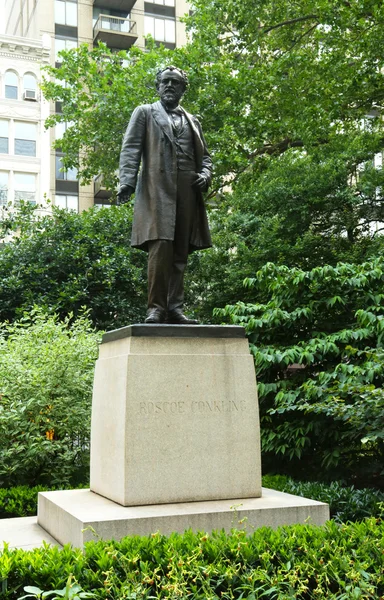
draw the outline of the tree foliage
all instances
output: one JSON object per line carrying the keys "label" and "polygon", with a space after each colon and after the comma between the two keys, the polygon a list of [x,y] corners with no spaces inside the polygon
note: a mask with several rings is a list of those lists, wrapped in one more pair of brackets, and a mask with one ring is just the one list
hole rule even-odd
{"label": "tree foliage", "polygon": [[57,139],[55,145],[64,152],[63,167],[77,167],[81,183],[89,183],[97,175],[103,175],[103,183],[108,189],[115,190],[117,182],[116,170],[118,166],[119,156],[123,136],[133,109],[139,104],[156,100],[155,75],[160,66],[170,60],[170,52],[162,48],[155,48],[150,44],[145,52],[134,46],[129,51],[112,52],[103,43],[90,50],[87,44],[81,44],[79,48],[61,53],[62,64],[58,68],[46,67],[42,90],[47,99],[61,103],[61,112],[51,115],[46,121],[46,126],[53,126],[61,121],[69,124],[62,138]]}
{"label": "tree foliage", "polygon": [[99,338],[85,313],[74,320],[70,317],[60,322],[56,315],[47,315],[36,308],[12,324],[4,323],[0,324],[0,486],[48,484],[61,485],[75,484],[86,480],[89,470],[89,446],[91,403],[94,363],[97,357],[97,342]]}
{"label": "tree foliage", "polygon": [[355,474],[369,478],[380,477],[384,471],[383,385],[384,381],[384,297],[383,293],[384,259],[380,257],[359,265],[340,263],[335,266],[316,267],[310,271],[267,263],[252,279],[246,279],[244,283],[258,297],[263,296],[264,302],[245,303],[241,302],[217,311],[220,316],[229,317],[232,323],[244,325],[249,338],[256,367],[262,416],[262,443],[266,463],[271,469],[279,456],[279,468],[301,469],[301,464],[317,475],[324,470],[344,476]]}
{"label": "tree foliage", "polygon": [[54,208],[52,216],[35,217],[36,211],[26,206],[19,212],[11,215],[0,223],[3,233],[18,232],[12,239],[0,249],[0,321],[13,320],[37,304],[57,313],[63,318],[70,313],[78,315],[85,306],[90,310],[90,318],[99,329],[111,329],[140,321],[145,313],[146,300],[145,277],[145,254],[130,248],[130,234],[132,211],[131,206],[105,208],[98,211],[94,209],[78,214]]}
{"label": "tree foliage", "polygon": [[114,188],[122,135],[134,105],[156,99],[153,83],[156,68],[168,62],[177,63],[189,73],[190,86],[182,104],[189,110],[199,115],[214,159],[215,177],[210,196],[213,206],[210,218],[214,234],[214,249],[193,257],[190,280],[191,298],[196,302],[203,298],[199,310],[208,319],[213,307],[249,298],[240,281],[269,261],[309,269],[320,264],[335,264],[339,261],[360,262],[373,255],[381,245],[380,228],[383,221],[383,168],[374,158],[383,148],[383,123],[381,112],[384,96],[382,66],[384,58],[382,39],[384,8],[379,0],[354,0],[338,3],[328,0],[311,0],[305,4],[286,0],[227,0],[192,0],[193,14],[186,20],[192,34],[190,44],[172,51],[152,46],[147,54],[134,47],[127,53],[112,54],[104,45],[89,51],[85,46],[62,54],[62,66],[58,69],[49,68],[43,90],[48,99],[62,102],[63,114],[50,117],[49,124],[62,119],[72,123],[61,142],[67,166],[78,166],[82,177],[87,181],[101,173],[108,186]]}

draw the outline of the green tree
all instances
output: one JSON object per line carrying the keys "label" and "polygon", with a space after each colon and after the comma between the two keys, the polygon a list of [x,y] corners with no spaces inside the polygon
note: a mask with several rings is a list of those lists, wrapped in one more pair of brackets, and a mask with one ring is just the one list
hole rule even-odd
{"label": "green tree", "polygon": [[59,68],[46,67],[42,90],[47,99],[61,103],[62,112],[51,115],[46,121],[46,126],[53,126],[59,122],[67,122],[68,126],[62,138],[56,140],[55,145],[64,152],[63,166],[67,168],[76,166],[81,183],[89,183],[96,175],[102,175],[104,184],[108,189],[115,191],[117,183],[116,173],[123,136],[133,109],[139,104],[154,101],[157,97],[154,82],[157,70],[166,62],[170,61],[171,52],[162,47],[156,48],[150,41],[145,52],[134,46],[128,51],[113,52],[103,43],[91,50],[85,43],[75,50],[61,52],[62,62]]}
{"label": "green tree", "polygon": [[384,382],[384,296],[383,292],[384,260],[382,256],[362,264],[340,263],[335,266],[317,267],[309,271],[268,263],[251,279],[245,279],[245,284],[259,301],[248,303],[240,302],[216,311],[219,316],[229,317],[232,323],[244,325],[249,338],[257,372],[262,420],[262,439],[265,467],[275,469],[277,459],[279,468],[298,473],[304,478],[311,474],[317,477],[325,469],[329,476],[349,477],[356,476],[379,482],[384,472],[383,386]]}
{"label": "green tree", "polygon": [[[249,290],[240,288],[243,278],[254,273],[268,261],[309,269],[320,264],[336,264],[338,260],[360,262],[375,254],[382,244],[380,229],[383,220],[383,170],[379,163],[373,166],[374,155],[383,151],[383,77],[381,69],[384,53],[380,39],[384,21],[384,10],[381,2],[356,0],[341,3],[319,0],[302,3],[281,0],[273,2],[194,0],[195,11],[191,22],[198,34],[193,38],[191,59],[205,56],[198,74],[200,86],[195,109],[202,113],[205,130],[214,154],[217,189],[223,191],[230,181],[232,191],[224,193],[223,208],[215,214],[216,251],[205,254],[199,261],[196,296],[202,296],[202,290],[208,288],[213,292],[207,299],[209,305],[223,306],[228,300],[227,281],[236,299],[249,300]],[[222,284],[215,277],[220,272]]]}
{"label": "green tree", "polygon": [[112,329],[140,321],[145,313],[146,301],[145,270],[145,254],[130,248],[130,235],[132,212],[131,206],[104,208],[98,211],[94,209],[78,214],[54,208],[52,216],[48,215],[38,218],[34,216],[36,211],[25,206],[21,212],[11,215],[0,223],[4,234],[14,231],[18,233],[0,249],[0,321],[13,320],[37,304],[57,313],[62,319],[72,312],[76,317],[86,306],[90,311],[89,316],[98,329]]}
{"label": "green tree", "polygon": [[188,46],[171,51],[152,48],[148,55],[135,47],[127,54],[113,55],[103,46],[90,51],[84,47],[63,54],[62,67],[47,71],[54,80],[44,83],[43,90],[49,100],[63,101],[63,115],[51,117],[49,124],[60,118],[73,122],[62,142],[69,166],[77,165],[84,180],[103,173],[106,182],[113,188],[122,135],[133,107],[156,97],[152,82],[156,69],[166,62],[174,62],[187,70],[191,82],[183,104],[190,111],[200,115],[215,164],[215,182],[209,198],[212,202],[211,221],[213,225],[215,249],[193,257],[190,277],[191,301],[200,303],[200,313],[208,318],[213,306],[221,306],[238,298],[247,299],[247,291],[242,289],[240,281],[269,261],[309,269],[319,264],[336,264],[337,260],[361,262],[376,252],[381,243],[376,224],[383,222],[383,169],[372,160],[383,148],[383,125],[381,110],[384,97],[382,67],[384,56],[382,40],[384,8],[380,0],[354,0],[338,3],[328,0],[311,0],[305,4],[286,0],[227,0],[193,0],[193,14],[187,21],[194,35]]}
{"label": "green tree", "polygon": [[60,322],[56,314],[47,315],[41,309],[36,308],[12,324],[0,323],[0,486],[48,484],[53,485],[74,485],[87,480],[89,471],[89,446],[91,403],[94,365],[98,351],[97,343],[101,335],[95,333],[86,313],[74,320],[71,316]]}

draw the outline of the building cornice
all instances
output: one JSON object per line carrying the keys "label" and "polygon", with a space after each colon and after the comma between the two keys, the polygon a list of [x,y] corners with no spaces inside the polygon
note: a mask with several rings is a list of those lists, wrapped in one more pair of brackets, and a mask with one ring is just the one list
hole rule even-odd
{"label": "building cornice", "polygon": [[39,40],[27,40],[27,39],[15,36],[10,36],[0,35],[0,56],[13,59],[33,61],[40,63],[50,63],[50,48],[46,46]]}

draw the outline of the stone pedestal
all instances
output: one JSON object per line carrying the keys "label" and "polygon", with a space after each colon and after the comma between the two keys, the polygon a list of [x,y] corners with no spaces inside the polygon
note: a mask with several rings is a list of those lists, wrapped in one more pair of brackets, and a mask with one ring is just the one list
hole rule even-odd
{"label": "stone pedestal", "polygon": [[134,325],[104,335],[96,367],[92,411],[91,444],[91,490],[124,506],[150,505],[168,503],[257,497],[261,496],[261,473],[258,406],[254,365],[242,327],[147,325]]}
{"label": "stone pedestal", "polygon": [[103,539],[119,539],[126,535],[145,535],[157,531],[166,534],[191,528],[196,531],[229,530],[246,522],[248,532],[257,527],[309,522],[322,525],[330,516],[327,504],[269,490],[261,490],[261,476],[258,405],[254,367],[243,327],[150,325],[135,325],[104,334],[95,373],[91,435],[91,490],[75,490],[39,493],[38,522],[55,540],[80,546],[95,535]]}
{"label": "stone pedestal", "polygon": [[129,535],[149,535],[158,531],[162,534],[169,535],[173,532],[182,533],[187,530],[210,532],[223,529],[230,533],[232,528],[244,529],[250,534],[258,527],[273,527],[301,523],[309,523],[315,525],[323,525],[329,518],[329,509],[327,504],[280,492],[263,488],[261,498],[209,501],[129,507],[124,507],[88,490],[70,490],[39,493],[39,524],[56,540],[61,544],[71,543],[76,547],[82,547],[87,541],[101,539],[107,540],[112,539],[118,540]]}

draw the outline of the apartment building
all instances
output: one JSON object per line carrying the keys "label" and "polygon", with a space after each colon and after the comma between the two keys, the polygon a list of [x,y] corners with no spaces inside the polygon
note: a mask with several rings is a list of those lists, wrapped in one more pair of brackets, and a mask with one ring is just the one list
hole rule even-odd
{"label": "apartment building", "polygon": [[27,39],[20,36],[12,36],[0,35],[0,208],[1,214],[10,204],[17,206],[21,198],[34,204],[43,203],[50,193],[50,132],[45,130],[44,123],[50,111],[49,103],[43,99],[39,89],[42,65],[49,64],[51,52],[49,37],[44,36],[39,40]]}
{"label": "apartment building", "polygon": [[[91,46],[101,41],[105,43],[113,50],[129,49],[133,44],[145,49],[145,36],[151,34],[154,39],[170,49],[186,43],[185,25],[180,20],[189,10],[188,0],[153,0],[149,2],[142,0],[5,0],[5,33],[7,38],[14,38],[36,46],[40,44],[46,48],[50,47],[49,62],[53,65],[57,62],[59,50],[73,48],[84,42]],[[39,202],[44,202],[44,194],[55,204],[65,208],[81,211],[90,207],[108,202],[107,196],[98,182],[87,186],[79,186],[76,170],[61,171],[61,154],[52,147],[55,135],[60,136],[61,128],[56,131],[50,130],[40,145],[36,143],[36,163],[44,161],[44,183],[39,181],[36,196]],[[10,73],[15,73],[19,78],[19,89],[22,89],[25,71],[17,66],[12,57],[8,54],[9,61],[0,72],[3,91],[11,78]],[[0,169],[3,173],[1,141],[9,126],[14,131],[13,117],[3,110],[0,117]],[[36,122],[36,136],[43,135],[42,116],[56,109],[53,104],[47,109],[36,87],[41,115]],[[20,95],[12,102],[23,106],[27,101],[20,90]],[[2,175],[5,183],[15,176]],[[30,123],[37,116],[32,109]],[[48,144],[50,156],[45,156]],[[41,75],[36,74],[37,82]],[[49,144],[45,139],[50,136]],[[29,135],[33,135],[31,126]],[[9,120],[9,124],[2,122]]]}

